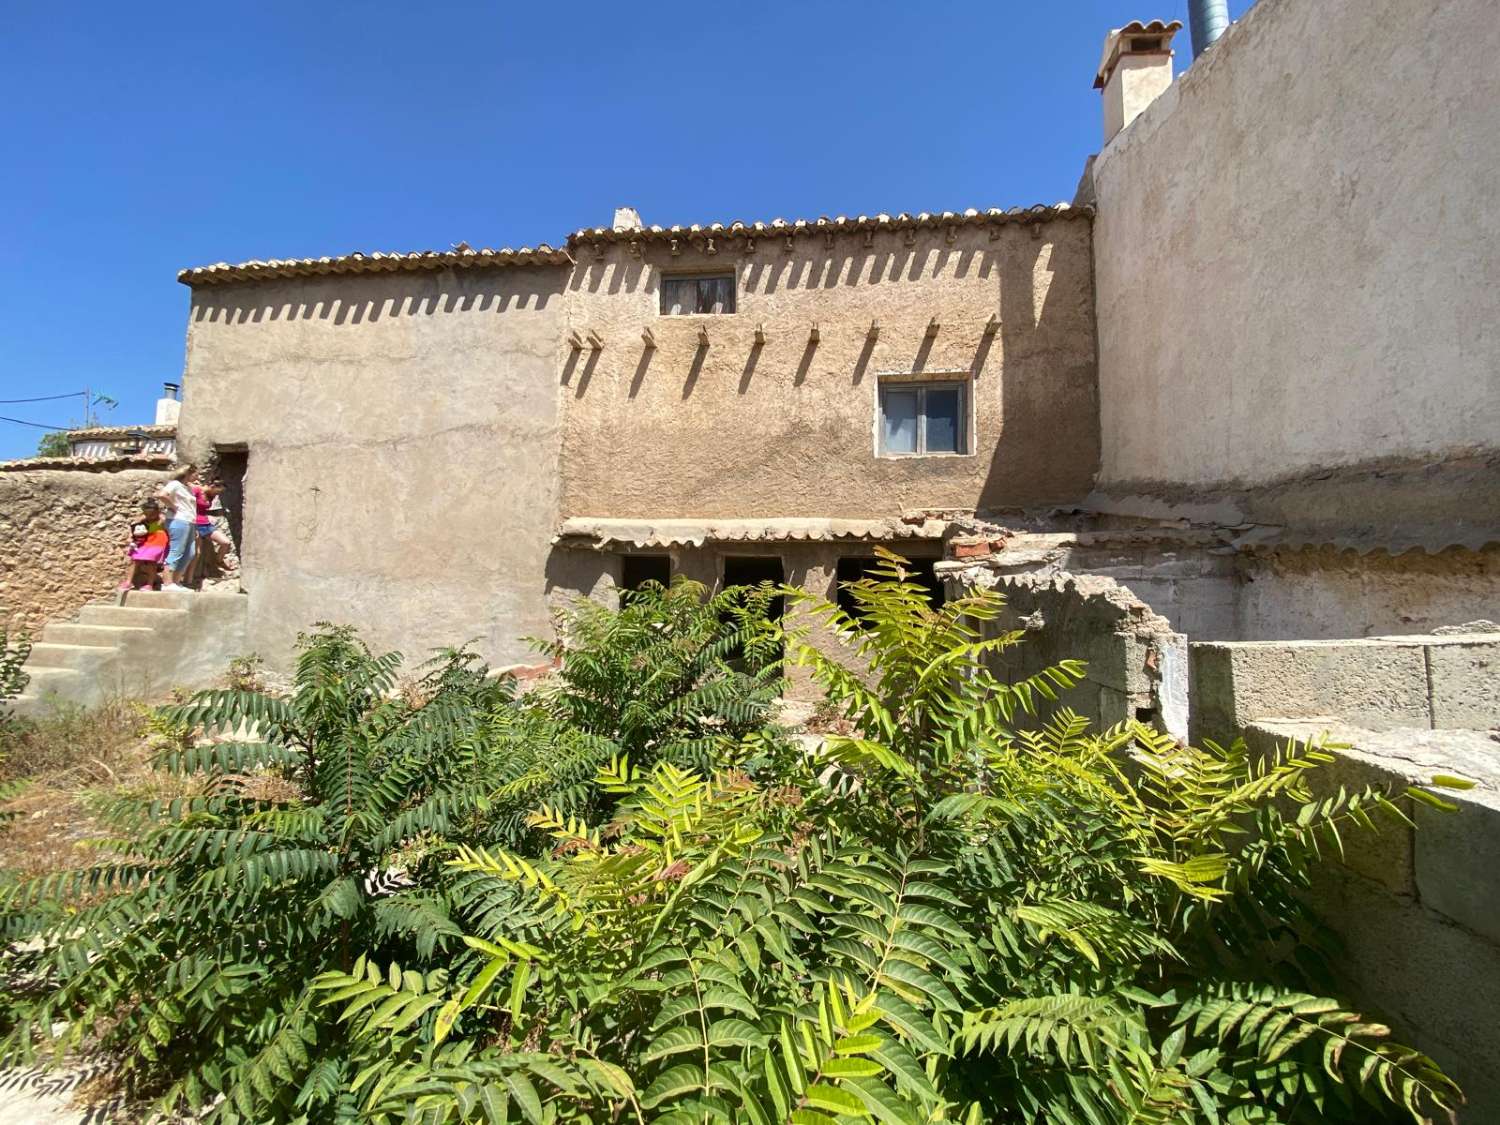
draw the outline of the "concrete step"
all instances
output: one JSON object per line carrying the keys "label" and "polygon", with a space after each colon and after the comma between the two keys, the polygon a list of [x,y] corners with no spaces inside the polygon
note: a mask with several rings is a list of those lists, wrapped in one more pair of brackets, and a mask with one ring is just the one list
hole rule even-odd
{"label": "concrete step", "polygon": [[82,607],[77,623],[87,625],[138,627],[149,628],[172,621],[185,620],[189,610],[183,609],[92,604]]}
{"label": "concrete step", "polygon": [[60,692],[67,695],[67,686],[82,679],[82,673],[73,668],[51,667],[40,667],[34,668],[27,666],[25,670],[29,678],[26,688],[15,701],[18,713],[25,713],[25,704],[35,704],[50,692]]}
{"label": "concrete step", "polygon": [[63,623],[49,623],[43,628],[42,638],[44,642],[64,644],[96,646],[115,648],[124,642],[132,639],[149,636],[152,632],[151,628]]}
{"label": "concrete step", "polygon": [[119,650],[115,647],[46,642],[34,643],[24,667],[29,673],[40,667],[55,668],[66,668],[80,670],[94,667],[99,661],[115,656]]}
{"label": "concrete step", "polygon": [[[218,590],[200,591],[134,590],[127,593],[124,605],[129,608],[147,608],[190,609],[195,601],[241,598],[245,596],[237,591],[222,591]],[[95,604],[104,605],[116,605],[115,601],[112,599]]]}

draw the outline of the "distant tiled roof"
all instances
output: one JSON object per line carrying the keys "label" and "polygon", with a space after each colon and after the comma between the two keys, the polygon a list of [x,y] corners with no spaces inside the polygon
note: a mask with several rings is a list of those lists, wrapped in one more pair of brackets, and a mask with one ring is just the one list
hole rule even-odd
{"label": "distant tiled roof", "polygon": [[420,251],[408,253],[356,252],[340,256],[281,260],[254,260],[236,264],[221,263],[179,271],[178,280],[190,287],[228,282],[315,276],[331,274],[350,274],[538,264],[566,264],[572,260],[565,250],[555,249],[544,243],[534,248],[473,249],[464,242],[447,251]]}
{"label": "distant tiled roof", "polygon": [[695,236],[768,237],[873,231],[891,231],[1036,222],[1059,218],[1091,217],[1094,208],[1060,203],[1022,208],[910,213],[843,216],[747,223],[739,221],[701,225],[616,229],[608,227],[582,228],[568,237],[569,247],[583,242],[685,239]]}
{"label": "distant tiled roof", "polygon": [[139,436],[149,438],[175,436],[176,428],[175,424],[78,428],[66,431],[66,435],[70,441],[127,439]]}

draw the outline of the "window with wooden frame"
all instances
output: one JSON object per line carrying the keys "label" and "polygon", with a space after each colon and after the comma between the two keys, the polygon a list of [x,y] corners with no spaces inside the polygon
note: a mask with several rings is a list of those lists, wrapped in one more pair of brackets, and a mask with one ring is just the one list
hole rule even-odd
{"label": "window with wooden frame", "polygon": [[920,382],[890,381],[880,383],[879,395],[878,451],[880,455],[893,457],[967,453],[969,444],[970,382]]}
{"label": "window with wooden frame", "polygon": [[666,274],[660,278],[660,315],[731,314],[736,311],[735,276],[732,272],[719,274]]}

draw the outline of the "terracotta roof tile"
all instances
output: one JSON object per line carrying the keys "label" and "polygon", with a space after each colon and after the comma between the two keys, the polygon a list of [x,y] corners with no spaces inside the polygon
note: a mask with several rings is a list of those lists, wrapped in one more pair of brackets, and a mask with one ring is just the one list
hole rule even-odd
{"label": "terracotta roof tile", "polygon": [[[1091,218],[1092,206],[1060,204],[998,209],[844,216],[748,223],[739,221],[687,226],[654,226],[624,230],[601,227],[580,229],[567,237],[568,248],[581,242],[659,240],[694,237],[794,236],[824,233],[853,233],[871,230],[889,231],[1036,222],[1058,218]],[[474,249],[461,242],[448,251],[421,251],[409,253],[355,253],[330,257],[221,263],[179,271],[178,281],[191,286],[297,277],[514,265],[556,265],[572,263],[568,250],[543,243],[534,248]]]}
{"label": "terracotta roof tile", "polygon": [[358,252],[332,257],[277,260],[253,260],[236,264],[223,263],[181,270],[178,275],[179,282],[192,286],[232,282],[327,275],[541,264],[566,264],[572,260],[564,249],[555,249],[544,243],[536,247],[476,249],[460,242],[448,251],[419,251],[408,253]]}
{"label": "terracotta roof tile", "polygon": [[569,236],[568,244],[571,248],[582,242],[653,241],[699,237],[768,237],[873,231],[890,231],[988,225],[1007,222],[1026,223],[1058,218],[1091,217],[1093,207],[1060,202],[1055,204],[1001,209],[909,213],[822,217],[814,219],[775,219],[769,222],[742,222],[717,223],[616,229],[609,227],[582,228]]}

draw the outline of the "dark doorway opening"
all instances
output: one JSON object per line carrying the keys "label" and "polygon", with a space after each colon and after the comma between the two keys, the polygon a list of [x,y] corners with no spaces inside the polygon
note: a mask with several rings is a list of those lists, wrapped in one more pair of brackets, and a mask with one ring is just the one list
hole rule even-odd
{"label": "dark doorway opening", "polygon": [[[723,585],[725,589],[736,586],[755,586],[766,581],[778,587],[784,582],[784,570],[781,558],[773,556],[728,556],[723,559]],[[778,596],[771,600],[768,607],[768,617],[774,621],[780,621],[784,613],[784,597]],[[738,666],[743,664],[745,657],[744,651],[738,649],[729,656],[731,664]],[[776,652],[776,659],[780,659],[781,653],[779,647]]]}
{"label": "dark doorway opening", "polygon": [[[870,576],[870,572],[880,564],[881,560],[873,556],[852,556],[839,558],[836,565],[836,604],[857,621],[861,616],[853,596],[847,588],[848,584]],[[934,570],[935,558],[909,560],[907,564],[910,580],[924,587],[930,604],[934,609],[942,606],[946,600],[943,583],[936,576]]]}
{"label": "dark doorway opening", "polygon": [[[723,561],[723,584],[725,588],[733,586],[754,586],[766,581],[779,586],[784,582],[784,567],[780,558],[773,556],[726,556]],[[784,598],[777,596],[770,605],[770,614],[773,619],[780,620],[784,611]]]}
{"label": "dark doorway opening", "polygon": [[224,487],[219,501],[234,547],[235,554],[242,559],[244,555],[244,517],[245,483],[248,470],[248,449],[220,448],[215,450],[213,462],[213,476]]}
{"label": "dark doorway opening", "polygon": [[647,582],[654,582],[664,586],[669,585],[671,576],[671,561],[668,555],[640,555],[628,554],[621,556],[621,585],[622,595],[626,596],[641,589]]}

